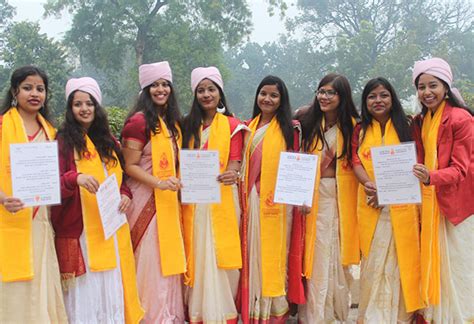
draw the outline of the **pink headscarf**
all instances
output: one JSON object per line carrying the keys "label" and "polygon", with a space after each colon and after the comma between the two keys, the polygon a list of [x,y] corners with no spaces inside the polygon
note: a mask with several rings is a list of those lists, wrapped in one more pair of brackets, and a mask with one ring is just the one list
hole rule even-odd
{"label": "pink headscarf", "polygon": [[160,79],[166,80],[172,83],[172,74],[170,66],[167,60],[160,62],[148,64],[144,64],[139,66],[139,80],[140,86],[142,90],[146,87],[150,85],[154,82]]}
{"label": "pink headscarf", "polygon": [[88,77],[83,77],[81,78],[73,78],[68,80],[65,89],[66,99],[68,99],[71,93],[78,90],[90,94],[100,105],[102,101],[102,94],[99,86],[95,79]]}
{"label": "pink headscarf", "polygon": [[447,84],[450,89],[452,94],[464,105],[464,101],[460,93],[456,88],[452,87],[453,80],[453,76],[452,71],[448,63],[444,60],[440,58],[435,57],[430,59],[415,62],[412,77],[413,84],[415,81],[421,74],[428,74],[433,76],[443,81]]}
{"label": "pink headscarf", "polygon": [[214,82],[215,83],[223,90],[224,86],[223,80],[221,75],[219,71],[216,67],[212,66],[210,67],[199,67],[194,69],[191,74],[191,86],[193,93],[194,93],[199,83],[204,79],[208,79]]}

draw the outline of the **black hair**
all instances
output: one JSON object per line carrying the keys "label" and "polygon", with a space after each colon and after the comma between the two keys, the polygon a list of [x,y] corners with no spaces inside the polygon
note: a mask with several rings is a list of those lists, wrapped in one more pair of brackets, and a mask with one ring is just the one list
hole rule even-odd
{"label": "black hair", "polygon": [[29,76],[33,76],[37,75],[42,78],[45,86],[46,96],[43,106],[39,111],[39,112],[48,122],[52,123],[48,106],[48,94],[49,92],[48,87],[49,81],[46,73],[41,69],[34,66],[28,65],[15,69],[13,72],[10,81],[10,86],[6,93],[5,98],[0,109],[0,115],[4,114],[11,108],[11,104],[15,95],[19,92],[19,87],[22,82]]}
{"label": "black hair", "polygon": [[278,90],[280,94],[280,105],[276,111],[276,118],[285,140],[287,150],[294,150],[294,133],[292,121],[292,115],[289,94],[288,90],[283,80],[278,77],[272,75],[268,75],[261,81],[257,88],[255,97],[253,110],[252,115],[252,119],[259,115],[261,111],[258,105],[258,97],[261,90],[264,86],[269,85],[276,85]]}
{"label": "black hair", "polygon": [[[358,120],[359,116],[352,98],[352,93],[350,84],[346,77],[339,74],[332,73],[325,76],[318,84],[317,90],[326,85],[331,85],[339,96],[340,103],[337,109],[337,127],[341,130],[343,137],[343,148],[340,156],[336,157],[340,159],[347,157],[349,161],[351,158],[351,139],[354,127],[352,118]],[[301,124],[302,128],[303,147],[305,152],[310,152],[315,149],[320,141],[327,145],[324,133],[322,122],[324,115],[316,95],[311,105],[307,110],[297,117]]]}
{"label": "black hair", "polygon": [[399,100],[395,90],[389,81],[381,76],[368,81],[363,90],[361,97],[361,128],[363,132],[362,142],[365,137],[367,128],[371,125],[373,117],[368,110],[367,105],[367,98],[372,91],[379,86],[384,87],[391,95],[392,106],[389,113],[390,118],[399,138],[400,142],[408,142],[413,140],[409,117],[405,113]]}
{"label": "black hair", "polygon": [[[90,126],[87,130],[76,120],[72,111],[74,96],[80,90],[76,90],[68,96],[66,109],[65,118],[58,131],[58,136],[64,141],[65,153],[75,149],[81,158],[87,150],[85,135],[87,134],[95,146],[103,162],[106,163],[112,162],[115,166],[118,161],[123,167],[124,163],[121,153],[110,129],[106,111],[97,101],[94,97],[88,94],[95,107],[94,112],[94,119]],[[114,156],[115,151],[119,161]]]}
{"label": "black hair", "polygon": [[[183,122],[183,148],[189,148],[189,143],[192,137],[194,141],[193,149],[199,148],[200,144],[200,130],[202,122],[203,114],[203,110],[197,99],[197,88],[196,88],[192,105],[189,114],[184,117]],[[222,89],[219,85],[214,82],[215,81],[210,80],[217,88],[219,92],[220,96],[220,103],[225,107],[225,111],[222,113],[226,116],[233,116],[228,107],[226,99]]]}
{"label": "black hair", "polygon": [[[460,101],[452,92],[451,89],[448,84],[444,81],[436,77],[435,78],[437,79],[442,83],[447,90],[447,96],[446,101],[453,107],[455,107],[460,108],[465,110],[472,116],[474,116],[474,112],[465,104]],[[427,107],[423,105],[420,100],[420,102],[422,106],[422,112],[421,112],[423,116],[426,115],[427,111],[428,111]],[[419,79],[423,73],[422,73],[416,77],[415,82],[415,87],[418,88]]]}
{"label": "black hair", "polygon": [[131,117],[138,112],[142,112],[144,114],[146,123],[146,133],[149,134],[152,132],[156,134],[161,132],[160,126],[158,119],[161,112],[163,115],[163,119],[171,133],[170,137],[178,138],[179,134],[176,124],[180,125],[181,121],[181,113],[177,101],[174,88],[171,82],[166,81],[171,90],[165,107],[160,107],[155,104],[151,98],[150,89],[152,85],[149,85],[142,90],[134,106],[129,113],[126,119],[126,121]]}

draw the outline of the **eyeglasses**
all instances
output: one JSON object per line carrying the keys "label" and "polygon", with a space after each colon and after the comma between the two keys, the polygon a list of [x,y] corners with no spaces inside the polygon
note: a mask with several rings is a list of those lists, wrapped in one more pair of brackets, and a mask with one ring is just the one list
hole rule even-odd
{"label": "eyeglasses", "polygon": [[331,99],[336,95],[338,94],[337,91],[331,90],[326,90],[320,89],[316,91],[316,95],[319,96],[326,96],[326,98]]}

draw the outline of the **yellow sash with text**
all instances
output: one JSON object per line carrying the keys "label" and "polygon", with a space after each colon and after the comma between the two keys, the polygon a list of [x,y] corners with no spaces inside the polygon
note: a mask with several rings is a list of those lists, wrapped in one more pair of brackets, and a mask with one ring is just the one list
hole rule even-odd
{"label": "yellow sash with text", "polygon": [[[154,192],[158,233],[161,261],[161,269],[164,276],[179,274],[186,272],[186,260],[183,237],[181,227],[181,210],[177,192],[155,188]],[[161,132],[151,135],[152,155],[152,169],[153,175],[159,179],[164,180],[172,176],[176,177],[177,175],[175,164],[175,152],[173,146],[173,140],[162,118],[159,118]],[[176,141],[179,150],[181,146],[181,134],[179,134],[179,140]]]}
{"label": "yellow sash with text", "polygon": [[[262,295],[266,297],[285,296],[286,268],[286,250],[287,224],[286,205],[282,204],[274,203],[274,190],[276,184],[280,153],[286,150],[286,143],[276,117],[273,117],[264,135],[262,147],[262,164],[260,179],[260,231],[261,253],[262,285]],[[246,150],[246,160],[248,164],[250,160],[250,147],[261,117],[259,114],[250,124],[249,127],[251,133]],[[248,184],[248,171],[249,167],[247,164],[245,184]]]}
{"label": "yellow sash with text", "polygon": [[[217,262],[217,266],[222,269],[238,269],[242,267],[241,245],[235,205],[233,195],[232,186],[228,186],[221,184],[221,204],[211,204],[211,218]],[[210,131],[208,143],[208,150],[215,150],[219,151],[220,169],[221,173],[225,171],[227,167],[229,159],[231,137],[230,124],[227,117],[217,112],[210,126]],[[187,258],[187,271],[185,277],[185,284],[192,287],[194,283],[194,250],[193,243],[194,227],[195,207],[192,203],[188,205],[183,205],[183,220],[185,235],[185,243]],[[193,147],[194,141],[191,139],[189,147]]]}
{"label": "yellow sash with text", "polygon": [[[13,214],[7,211],[3,205],[0,205],[0,277],[3,282],[24,281],[32,279],[34,275],[33,266],[32,231],[32,226],[33,208],[25,208]],[[13,107],[2,116],[2,126],[0,132],[0,190],[4,192],[7,196],[12,196],[11,168],[10,161],[10,144],[23,143],[29,142],[22,119],[16,107]],[[56,131],[39,113],[37,119],[45,132],[48,140],[54,139]]]}
{"label": "yellow sash with text", "polygon": [[[343,265],[358,264],[360,260],[360,256],[359,235],[357,227],[357,195],[358,181],[353,172],[350,164],[346,157],[343,159],[337,159],[336,166],[337,200],[338,206],[340,227],[341,259]],[[303,275],[307,278],[311,278],[312,274],[314,258],[314,252],[316,237],[316,224],[318,209],[320,173],[320,164],[322,160],[323,148],[323,143],[320,139],[317,144],[314,142],[312,154],[318,155],[318,166],[313,198],[313,205],[306,219],[305,248],[303,268]],[[336,138],[336,158],[340,156],[342,152],[344,143],[342,133],[338,127]],[[325,122],[323,118],[323,129]]]}
{"label": "yellow sash with text", "polygon": [[[403,294],[407,311],[410,312],[424,307],[421,297],[420,273],[421,269],[420,252],[419,215],[418,206],[414,204],[406,204],[404,205],[392,205],[389,207],[397,254],[397,258],[399,267]],[[388,120],[385,126],[385,134],[382,134],[381,126],[374,118],[371,123],[366,132],[365,137],[359,147],[358,154],[361,160],[362,164],[370,179],[375,182],[374,172],[370,149],[374,147],[385,145],[395,145],[400,144],[398,136],[391,120]],[[358,193],[358,204],[357,208],[360,237],[361,249],[363,255],[366,259],[370,252],[370,248],[378,220],[381,210],[376,208],[370,207],[367,203],[367,197],[364,190],[364,186],[360,183]]]}
{"label": "yellow sash with text", "polygon": [[[421,224],[422,228],[421,237],[421,252],[422,268],[421,272],[422,280],[422,296],[424,301],[429,304],[439,304],[440,298],[440,263],[439,240],[439,232],[440,212],[436,194],[435,186],[431,185],[422,185],[422,209]],[[433,115],[428,111],[424,118],[422,128],[422,140],[424,148],[424,164],[430,171],[437,170],[438,166],[437,151],[438,132],[446,102],[444,100]]]}
{"label": "yellow sash with text", "polygon": [[[96,195],[89,192],[84,188],[80,186],[80,194],[89,267],[92,272],[97,272],[111,270],[117,268],[116,250],[114,236],[105,241],[105,239],[97,202]],[[129,226],[126,222],[116,233],[121,273],[124,292],[125,318],[127,323],[137,323],[143,317],[144,313],[140,305],[136,283],[135,262],[132,247]],[[101,184],[106,178],[104,165],[93,143],[86,134],[86,142],[87,150],[79,160],[77,152],[75,154],[75,161],[78,173],[94,176]],[[115,174],[119,187],[121,186],[123,172],[117,157],[117,163],[110,162],[105,167],[108,176]]]}

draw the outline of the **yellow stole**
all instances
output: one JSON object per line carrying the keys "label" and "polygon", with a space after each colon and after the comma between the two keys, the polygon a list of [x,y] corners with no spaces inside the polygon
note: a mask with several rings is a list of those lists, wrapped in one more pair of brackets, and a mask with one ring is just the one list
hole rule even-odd
{"label": "yellow stole", "polygon": [[[422,296],[424,301],[429,304],[439,304],[440,298],[440,265],[439,242],[439,232],[440,212],[438,202],[436,196],[436,188],[432,185],[422,185],[422,231],[421,235],[422,283]],[[422,140],[424,148],[424,164],[430,171],[437,170],[438,166],[437,151],[438,132],[446,102],[444,101],[438,108],[432,117],[429,111],[424,118],[422,128]]]}
{"label": "yellow stole", "polygon": [[[242,267],[241,244],[232,187],[221,184],[221,203],[210,205],[212,226],[217,262],[217,266],[222,269],[238,269]],[[220,173],[224,172],[227,167],[229,158],[231,137],[230,125],[227,117],[217,112],[210,126],[210,131],[208,143],[208,150],[216,150],[219,152],[220,165]],[[192,203],[188,205],[183,205],[183,221],[185,236],[185,243],[187,258],[187,271],[185,277],[185,284],[192,287],[194,283],[194,251],[193,242],[195,207]],[[192,138],[188,146],[193,148],[194,142]],[[205,143],[202,140],[201,147]]]}
{"label": "yellow stole", "polygon": [[[13,214],[7,211],[3,205],[0,205],[0,271],[2,282],[8,282],[30,280],[34,277],[33,264],[32,235],[32,224],[33,208],[25,208]],[[12,196],[11,170],[10,159],[10,144],[23,143],[29,142],[23,122],[17,108],[13,107],[3,115],[3,119],[0,136],[0,189],[8,196]],[[37,118],[45,132],[48,139],[51,140],[55,138],[55,129],[38,113]]]}
{"label": "yellow stole", "polygon": [[[179,274],[186,272],[186,261],[181,224],[180,203],[178,197],[178,193],[168,190],[161,190],[155,187],[154,192],[159,243],[161,259],[161,269],[164,276]],[[175,165],[175,152],[173,146],[173,141],[166,125],[161,118],[159,118],[160,128],[160,132],[156,134],[151,133],[152,157],[152,165],[153,175],[161,180],[166,179],[172,176],[177,177]],[[177,141],[178,148],[181,148],[181,142]],[[181,139],[181,133],[178,138]]]}
{"label": "yellow stole", "polygon": [[[347,158],[342,159],[337,159],[336,166],[337,199],[339,213],[340,229],[341,255],[341,260],[343,265],[358,264],[360,260],[359,235],[357,228],[357,215],[356,211],[357,205],[357,195],[358,181]],[[320,140],[313,145],[314,149],[309,153],[318,155],[318,164],[317,173],[313,197],[313,205],[310,212],[306,218],[305,248],[303,268],[303,275],[307,278],[311,278],[312,274],[314,257],[314,251],[316,236],[316,224],[318,209],[320,173],[321,173],[320,166],[323,156],[323,142]],[[338,127],[336,138],[336,157],[340,156],[342,152],[344,143],[342,133]],[[323,118],[323,129],[325,122]]]}
{"label": "yellow stole", "polygon": [[[89,267],[91,271],[96,272],[114,269],[117,265],[115,244],[113,236],[105,240],[96,197],[84,188],[80,186],[80,194]],[[126,222],[116,233],[124,293],[125,317],[127,323],[136,323],[142,318],[144,313],[140,305],[136,283],[135,263],[130,235],[129,225]],[[75,161],[78,172],[94,176],[101,184],[106,178],[103,164],[99,155],[93,143],[86,134],[86,141],[87,150],[79,160],[77,152],[75,154]],[[118,161],[115,165],[111,162],[106,165],[107,175],[116,174],[119,187],[121,185],[123,172]]]}
{"label": "yellow stole", "polygon": [[[262,282],[262,295],[266,297],[285,296],[286,268],[286,248],[287,224],[286,205],[282,204],[274,203],[274,191],[276,183],[279,160],[281,151],[286,151],[286,143],[276,117],[273,117],[264,135],[262,147],[262,164],[260,179],[260,230]],[[249,128],[251,132],[245,154],[247,163],[250,163],[250,147],[256,132],[261,116],[260,114],[250,123]],[[251,166],[246,165],[245,185],[248,185],[248,171]]]}
{"label": "yellow stole", "polygon": [[[421,297],[420,284],[420,273],[421,269],[420,252],[419,217],[418,208],[416,204],[407,204],[403,205],[390,205],[390,210],[391,220],[395,241],[403,293],[404,298],[407,311],[410,312],[424,307]],[[400,144],[398,136],[391,120],[388,120],[385,126],[385,136],[383,136],[380,124],[374,118],[371,123],[366,132],[365,137],[358,150],[362,164],[370,179],[374,181],[374,172],[370,150],[373,147],[385,145],[395,145]],[[357,207],[360,237],[361,249],[363,256],[367,258],[369,254],[371,244],[381,210],[368,206],[367,201],[367,197],[362,184],[360,183],[358,193],[358,203]],[[384,140],[382,143],[382,136]]]}

